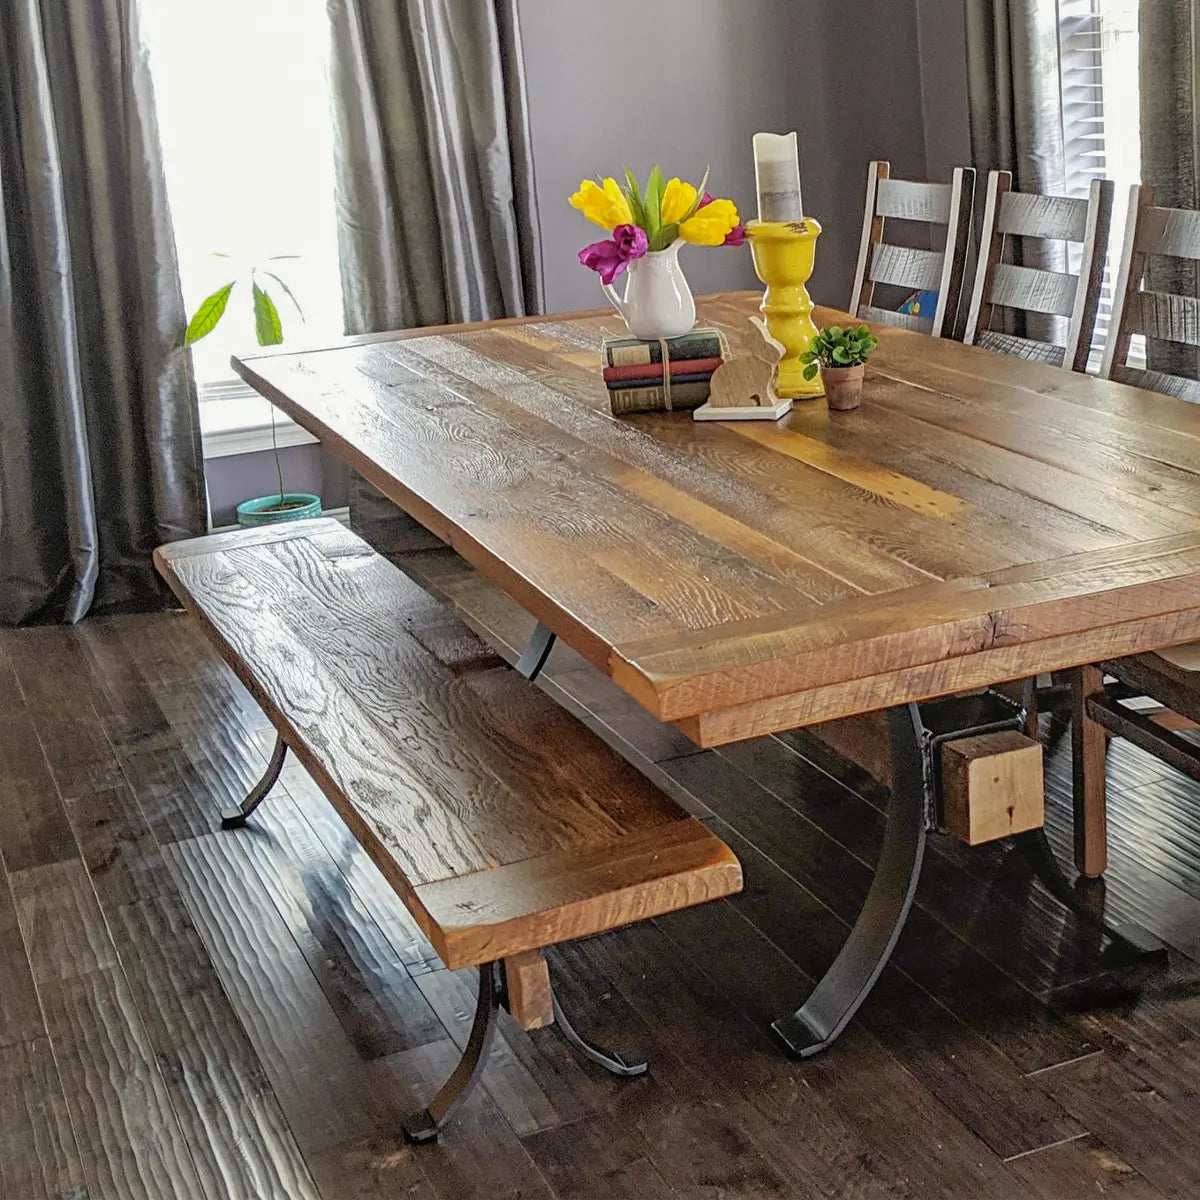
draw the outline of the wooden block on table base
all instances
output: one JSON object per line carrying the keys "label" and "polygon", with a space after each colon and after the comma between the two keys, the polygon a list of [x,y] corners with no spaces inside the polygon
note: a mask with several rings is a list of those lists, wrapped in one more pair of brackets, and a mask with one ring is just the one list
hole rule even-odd
{"label": "wooden block on table base", "polygon": [[1001,731],[948,741],[941,748],[943,814],[947,832],[973,846],[1044,826],[1044,795],[1042,746],[1018,731]]}
{"label": "wooden block on table base", "polygon": [[721,420],[776,420],[791,410],[792,400],[780,398],[775,392],[774,383],[779,361],[786,348],[771,336],[764,321],[758,316],[749,317],[745,331],[728,331],[725,360],[714,372],[710,380],[708,401],[692,412],[696,421]]}
{"label": "wooden block on table base", "polygon": [[507,993],[507,1007],[517,1024],[527,1030],[543,1027],[554,1023],[551,983],[546,960],[541,950],[532,950],[508,957],[503,960]]}

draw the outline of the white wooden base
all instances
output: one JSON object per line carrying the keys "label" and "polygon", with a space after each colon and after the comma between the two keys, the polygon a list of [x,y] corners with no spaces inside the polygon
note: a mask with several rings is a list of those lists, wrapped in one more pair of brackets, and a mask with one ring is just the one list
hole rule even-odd
{"label": "white wooden base", "polygon": [[772,420],[776,420],[790,412],[793,406],[792,399],[780,399],[772,405],[756,406],[714,406],[711,402],[707,402],[693,411],[693,418],[698,421]]}

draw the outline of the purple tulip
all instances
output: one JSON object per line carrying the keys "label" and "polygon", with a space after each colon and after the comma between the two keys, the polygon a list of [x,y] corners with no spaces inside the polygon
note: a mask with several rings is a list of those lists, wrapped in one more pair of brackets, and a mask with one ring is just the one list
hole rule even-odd
{"label": "purple tulip", "polygon": [[723,245],[738,246],[744,244],[746,236],[744,226],[739,223],[726,235]]}
{"label": "purple tulip", "polygon": [[615,227],[612,239],[595,242],[584,247],[578,254],[580,264],[597,272],[604,284],[612,284],[627,268],[630,262],[645,255],[648,247],[647,234],[640,227],[628,224]]}

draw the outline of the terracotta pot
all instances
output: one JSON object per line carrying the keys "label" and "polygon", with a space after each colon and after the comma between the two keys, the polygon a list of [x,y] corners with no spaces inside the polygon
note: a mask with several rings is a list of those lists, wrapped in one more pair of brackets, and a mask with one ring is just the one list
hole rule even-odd
{"label": "terracotta pot", "polygon": [[831,410],[846,411],[857,409],[861,402],[863,381],[865,368],[862,364],[852,367],[822,368],[821,374],[828,405]]}

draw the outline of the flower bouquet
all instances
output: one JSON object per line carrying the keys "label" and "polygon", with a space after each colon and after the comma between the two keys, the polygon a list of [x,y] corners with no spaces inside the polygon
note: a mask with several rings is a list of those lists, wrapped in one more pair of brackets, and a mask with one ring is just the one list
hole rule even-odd
{"label": "flower bouquet", "polygon": [[[579,252],[579,262],[599,274],[603,290],[636,338],[650,340],[679,336],[689,331],[695,323],[695,303],[678,262],[678,250],[683,243],[702,245],[741,245],[746,237],[733,201],[715,198],[706,190],[707,173],[698,188],[676,177],[666,181],[659,166],[654,166],[643,188],[627,168],[624,186],[611,177],[583,181],[569,202],[590,220],[612,233],[610,238],[589,244]],[[612,286],[617,277],[629,272],[623,297]]]}

